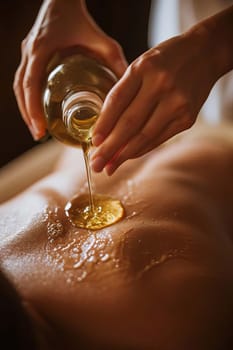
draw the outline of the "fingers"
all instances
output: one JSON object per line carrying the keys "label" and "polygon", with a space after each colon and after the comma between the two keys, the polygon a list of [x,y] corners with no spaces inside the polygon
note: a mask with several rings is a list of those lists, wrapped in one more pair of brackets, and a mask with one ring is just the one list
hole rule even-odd
{"label": "fingers", "polygon": [[[92,158],[93,169],[99,173],[104,167],[120,149],[126,145],[143,127],[150,117],[162,94],[166,94],[171,88],[170,80],[164,72],[158,71],[154,72],[155,69],[149,58],[143,60],[138,59],[129,67],[124,75],[107,97],[93,133],[92,141],[94,146],[98,146],[102,143],[101,147],[97,151]],[[152,72],[156,79],[151,78]]]}
{"label": "fingers", "polygon": [[[185,101],[184,97],[176,92],[171,92],[165,96],[160,102],[151,115],[144,127],[141,131],[135,138],[131,140],[127,146],[129,156],[131,153],[131,158],[135,158],[136,154],[141,153],[145,149],[151,144],[157,144],[157,140],[161,134],[164,129],[166,131],[167,126],[172,122],[177,120],[177,127],[179,126],[180,120],[184,118],[184,116],[188,115],[188,107]],[[189,120],[187,117],[187,122]]]}
{"label": "fingers", "polygon": [[31,123],[26,109],[25,102],[23,87],[23,78],[25,73],[27,62],[27,57],[22,57],[21,63],[20,64],[15,74],[14,83],[13,85],[14,91],[18,105],[20,112],[25,122],[29,128],[31,127]]}
{"label": "fingers", "polygon": [[[142,112],[148,105],[148,103],[143,104],[143,98],[138,94],[135,101],[132,102],[132,106],[138,101],[141,105],[136,119],[141,117],[142,124],[137,123],[137,127],[135,127],[133,122],[129,132],[129,125],[127,126],[124,113],[109,137],[100,147],[94,155],[92,161],[92,166],[93,170],[98,172],[103,170],[104,166],[109,175],[113,173],[124,161],[131,158],[136,158],[140,153],[140,155],[144,154],[166,140],[168,136],[170,137],[192,125],[192,119],[188,111],[188,107],[183,96],[175,92],[169,92],[162,98],[158,105],[155,104],[154,108],[146,118],[146,123],[144,116],[141,116]],[[121,132],[125,128],[127,136],[122,137],[124,142],[121,142],[122,139]]]}
{"label": "fingers", "polygon": [[117,76],[119,78],[124,74],[128,66],[128,63],[122,48],[118,42],[105,34],[104,33],[104,38],[102,37],[98,45],[97,41],[98,48],[95,44],[95,50],[96,52],[100,51],[100,57],[102,57],[106,62],[106,64]]}
{"label": "fingers", "polygon": [[[149,152],[165,142],[177,134],[185,130],[191,126],[187,121],[188,117],[184,115],[176,118],[163,128],[160,135],[152,141],[145,142],[141,144],[141,149],[139,149],[137,153],[133,151],[133,156],[131,147],[128,148],[127,146],[115,157],[106,165],[106,171],[108,175],[112,175],[116,170],[122,164],[127,160],[131,158],[136,158],[141,156]],[[145,139],[146,141],[146,136]]]}
{"label": "fingers", "polygon": [[[137,94],[142,84],[141,80],[137,78],[135,79],[129,71],[126,71],[124,77],[115,85],[106,98],[101,113],[101,117],[97,121],[95,127],[93,131],[92,142],[94,146],[98,146],[107,137],[114,127],[123,111],[127,109],[128,106]],[[126,122],[134,116],[127,115],[126,118]],[[125,129],[124,132],[125,135]]]}
{"label": "fingers", "polygon": [[101,147],[101,153],[106,161],[111,159],[111,158],[123,145],[127,143],[129,139],[139,132],[153,111],[156,105],[162,91],[164,93],[168,91],[170,87],[168,83],[165,81],[163,73],[157,74],[157,78],[152,85],[150,79],[146,78],[142,81],[142,75],[137,72],[134,67],[129,67],[124,75],[111,91],[107,97],[103,106],[100,117],[97,121],[93,133],[92,140],[93,146],[99,146],[105,140],[104,144]]}
{"label": "fingers", "polygon": [[42,73],[43,62],[38,56],[36,60],[31,55],[30,60],[26,54],[22,53],[22,59],[20,64],[16,72],[13,86],[16,98],[19,108],[21,114],[32,135],[35,140],[37,140],[44,136],[45,132],[45,121],[43,116],[42,103],[41,101],[42,83],[41,79]]}
{"label": "fingers", "polygon": [[125,57],[122,49],[118,42],[115,42],[117,41],[111,39],[111,44],[109,43],[104,47],[105,52],[103,53],[107,60],[108,66],[112,68],[115,73],[118,77],[121,77],[124,73],[128,66],[128,63]]}
{"label": "fingers", "polygon": [[[126,108],[124,112],[119,112],[122,118],[118,119],[118,115],[119,114],[114,114],[114,122],[116,121],[114,128],[111,134],[103,143],[100,148],[100,151],[97,150],[97,153],[93,155],[92,160],[92,165],[95,171],[101,171],[103,168],[125,145],[138,134],[140,134],[141,130],[149,117],[151,113],[154,109],[157,102],[154,98],[152,93],[143,93],[146,89],[142,86],[138,92],[134,97],[130,105]],[[109,123],[107,127],[113,122],[108,115]],[[123,103],[125,95],[121,100],[117,99]],[[102,115],[102,123],[105,121]],[[108,122],[106,119],[106,123]],[[104,123],[103,126],[104,129]]]}
{"label": "fingers", "polygon": [[99,59],[106,63],[106,66],[113,70],[114,73],[120,78],[128,67],[128,63],[126,59],[122,48],[120,44],[116,40],[112,38],[108,35],[101,29],[90,15],[86,13],[84,24],[85,22],[85,28],[82,35],[78,40],[86,38],[82,45],[85,46],[90,47],[91,51],[96,54]]}
{"label": "fingers", "polygon": [[41,59],[41,58],[37,56],[36,60],[32,55],[28,61],[27,67],[25,71],[23,83],[23,87],[25,103],[25,107],[30,121],[33,129],[33,136],[35,140],[37,140],[44,136],[45,132],[46,125],[44,117],[43,109],[42,104],[42,78],[45,74],[43,68],[45,65],[45,58]]}

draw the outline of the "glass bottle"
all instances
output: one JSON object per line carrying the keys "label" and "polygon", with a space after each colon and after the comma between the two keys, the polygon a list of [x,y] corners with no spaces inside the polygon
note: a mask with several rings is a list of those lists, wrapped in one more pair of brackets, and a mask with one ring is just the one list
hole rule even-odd
{"label": "glass bottle", "polygon": [[49,133],[62,142],[74,146],[80,145],[83,142],[89,142],[91,139],[91,131],[94,124],[98,117],[104,100],[107,94],[116,82],[117,78],[113,72],[105,66],[94,59],[87,56],[82,53],[78,53],[55,59],[59,62],[52,70],[48,76],[43,96],[43,104]]}

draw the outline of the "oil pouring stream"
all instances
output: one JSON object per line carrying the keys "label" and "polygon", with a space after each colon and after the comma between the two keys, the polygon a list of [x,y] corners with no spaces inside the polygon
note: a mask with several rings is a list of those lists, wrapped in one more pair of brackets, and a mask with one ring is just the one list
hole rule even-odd
{"label": "oil pouring stream", "polygon": [[121,219],[124,214],[124,208],[119,200],[99,194],[93,194],[90,163],[89,162],[89,157],[91,145],[91,137],[92,129],[99,115],[104,100],[108,92],[117,80],[115,76],[110,70],[93,59],[82,54],[77,53],[73,55],[63,57],[48,76],[43,97],[43,103],[49,132],[60,141],[72,146],[81,146],[83,151],[88,185],[88,194],[80,195],[73,197],[67,204],[65,208],[66,214],[74,225],[78,227],[95,230],[111,225]]}

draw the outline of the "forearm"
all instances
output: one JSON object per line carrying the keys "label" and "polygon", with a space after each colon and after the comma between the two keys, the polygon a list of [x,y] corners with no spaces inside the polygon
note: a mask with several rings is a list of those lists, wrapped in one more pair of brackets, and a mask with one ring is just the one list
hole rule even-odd
{"label": "forearm", "polygon": [[216,80],[228,72],[233,69],[233,5],[225,10],[218,13],[200,22],[184,34],[189,37],[198,36],[202,38],[203,49],[205,53],[208,57],[212,70]]}

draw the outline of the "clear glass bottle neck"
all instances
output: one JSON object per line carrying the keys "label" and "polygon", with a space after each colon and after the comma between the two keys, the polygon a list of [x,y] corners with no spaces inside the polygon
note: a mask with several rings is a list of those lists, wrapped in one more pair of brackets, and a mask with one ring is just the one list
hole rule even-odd
{"label": "clear glass bottle neck", "polygon": [[62,104],[62,115],[63,121],[68,132],[74,137],[81,140],[81,141],[86,142],[85,138],[88,136],[90,138],[90,130],[93,126],[99,114],[103,104],[103,101],[96,93],[88,91],[79,91],[71,94],[65,98]]}

